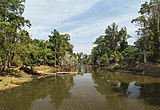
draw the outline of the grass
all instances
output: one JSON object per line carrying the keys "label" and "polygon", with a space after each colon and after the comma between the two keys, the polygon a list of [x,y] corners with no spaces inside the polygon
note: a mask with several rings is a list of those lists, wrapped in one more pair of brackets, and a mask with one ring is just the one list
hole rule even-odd
{"label": "grass", "polygon": [[20,77],[8,76],[10,77],[6,76],[2,76],[4,77],[0,77],[0,91],[3,90],[9,89],[19,86],[21,86],[19,85],[25,82],[28,82],[32,80],[31,77]]}
{"label": "grass", "polygon": [[41,65],[43,66],[35,66],[34,69],[35,71],[47,73],[52,73],[56,72],[58,68],[56,68],[49,66],[45,66]]}
{"label": "grass", "polygon": [[[13,73],[4,75],[5,76],[0,76],[0,91],[13,88],[19,86],[20,86],[20,84],[28,82],[30,82],[34,79],[36,78],[37,79],[44,78],[44,76],[34,76],[33,78],[33,75],[26,74],[26,73],[22,71],[16,72],[13,71]],[[32,68],[34,69],[34,70],[41,73],[52,73],[56,72],[58,68],[54,68],[49,66],[36,66]]]}

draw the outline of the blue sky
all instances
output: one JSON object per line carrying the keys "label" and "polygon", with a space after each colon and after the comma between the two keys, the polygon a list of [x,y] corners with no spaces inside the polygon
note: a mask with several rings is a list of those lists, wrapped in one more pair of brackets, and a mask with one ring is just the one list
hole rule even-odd
{"label": "blue sky", "polygon": [[118,27],[127,27],[128,31],[129,34],[133,36],[132,38],[128,40],[130,44],[134,44],[133,43],[137,38],[137,34],[136,36],[135,31],[138,27],[135,26],[135,24],[131,24],[132,19],[140,15],[138,15],[138,11],[142,3],[143,3],[147,0],[26,0],[25,7],[24,17],[30,20],[32,25],[32,27],[26,29],[30,32],[31,38],[37,38],[47,40],[50,34],[53,29],[57,29],[60,33],[66,33],[70,34],[71,38],[71,42],[74,46],[74,52],[83,52],[88,54],[90,53],[93,46],[92,44],[95,40],[98,37],[103,34],[106,27],[114,22],[120,26]]}

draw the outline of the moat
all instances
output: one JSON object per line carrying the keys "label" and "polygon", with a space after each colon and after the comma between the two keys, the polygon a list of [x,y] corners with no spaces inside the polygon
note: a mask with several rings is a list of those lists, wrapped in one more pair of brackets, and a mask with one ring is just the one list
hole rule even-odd
{"label": "moat", "polygon": [[67,75],[55,76],[47,78],[34,81],[33,82],[24,84],[19,87],[6,91],[0,92],[0,110],[160,110],[160,77],[148,76],[131,74],[127,73],[111,72],[108,71],[103,68],[86,68],[84,67],[80,69],[81,73],[76,75]]}

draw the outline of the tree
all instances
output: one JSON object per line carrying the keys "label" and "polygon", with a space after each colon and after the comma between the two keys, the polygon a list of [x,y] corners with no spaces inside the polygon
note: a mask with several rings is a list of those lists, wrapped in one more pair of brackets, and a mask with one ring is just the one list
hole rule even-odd
{"label": "tree", "polygon": [[154,47],[153,52],[153,62],[157,62],[158,58],[160,58],[159,55],[160,57],[160,1],[158,0],[151,0],[151,3],[150,3],[152,7],[151,10],[151,15],[150,20],[151,18],[150,25],[150,30],[151,30],[150,34],[153,35],[153,49]]}
{"label": "tree", "polygon": [[142,4],[139,12],[141,15],[141,16],[137,18],[132,20],[132,23],[135,22],[139,24],[141,26],[137,32],[138,32],[138,35],[140,35],[144,37],[144,40],[143,43],[144,41],[143,45],[144,49],[143,50],[144,58],[144,62],[147,62],[146,48],[147,44],[147,38],[149,30],[148,28],[147,28],[149,24],[149,20],[150,10],[151,6],[147,3],[149,2],[144,2],[146,3]]}
{"label": "tree", "polygon": [[69,43],[70,38],[69,34],[61,34],[56,30],[55,30],[50,33],[53,35],[49,35],[50,48],[51,48],[54,54],[54,66],[59,65],[63,64],[62,63],[62,61],[66,53],[66,51],[70,53],[71,54],[73,54],[73,45]]}
{"label": "tree", "polygon": [[[144,56],[144,62],[147,62],[147,57],[150,57],[147,55],[147,51],[151,53],[151,57],[153,62],[157,62],[158,58],[159,54],[160,55],[159,51],[160,51],[159,47],[160,47],[160,16],[160,1],[158,0],[151,0],[150,3],[146,2],[143,4],[142,4],[139,12],[141,16],[140,16],[136,18],[131,21],[137,23],[140,27],[137,32],[142,38],[138,40],[140,41],[138,42],[135,43],[138,44],[138,45],[143,47],[143,51],[142,49]],[[139,43],[141,42],[141,45]],[[139,40],[144,40],[142,41]]]}
{"label": "tree", "polygon": [[98,37],[94,43],[96,46],[93,48],[91,57],[92,57],[93,64],[97,64],[99,65],[103,64],[104,65],[108,65],[108,63],[114,62],[118,62],[119,60],[123,58],[122,55],[122,51],[129,46],[128,45],[127,38],[131,37],[127,34],[127,30],[126,28],[122,28],[119,30],[118,31],[118,27],[114,22],[112,25],[107,27],[105,31],[105,35],[101,35],[99,38]]}
{"label": "tree", "polygon": [[0,42],[0,55],[0,61],[2,65],[2,68],[0,69],[4,70],[9,67],[13,60],[15,56],[19,54],[21,52],[19,48],[21,43],[26,41],[25,40],[24,38],[22,41],[22,37],[29,37],[29,36],[28,32],[22,29],[22,27],[27,26],[28,26],[29,28],[30,24],[29,20],[25,20],[22,16],[24,9],[24,4],[25,0],[1,0],[0,3],[0,37],[1,35]]}
{"label": "tree", "polygon": [[50,65],[52,62],[53,54],[52,50],[47,46],[49,46],[49,42],[44,40],[34,39],[30,45],[30,49],[29,52],[25,58],[27,58],[27,62],[26,60],[25,65]]}

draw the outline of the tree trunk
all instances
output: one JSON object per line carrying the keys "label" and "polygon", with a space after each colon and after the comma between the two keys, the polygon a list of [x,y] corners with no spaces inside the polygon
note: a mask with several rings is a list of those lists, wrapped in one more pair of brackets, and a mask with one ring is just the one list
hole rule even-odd
{"label": "tree trunk", "polygon": [[144,56],[143,54],[144,58],[144,63],[148,62],[147,61],[146,55],[146,51],[144,50],[143,52]]}
{"label": "tree trunk", "polygon": [[55,50],[55,54],[54,58],[55,56],[54,60],[55,58],[54,62],[54,66],[58,65],[57,64],[57,57],[56,59],[57,55],[56,57],[57,52]]}
{"label": "tree trunk", "polygon": [[147,53],[146,55],[147,43],[146,45],[147,41],[147,29],[146,31],[147,27],[146,24],[147,26],[147,22],[144,22],[144,28],[145,26],[144,35],[144,52],[143,50],[144,58],[144,63],[148,62],[147,61]]}

